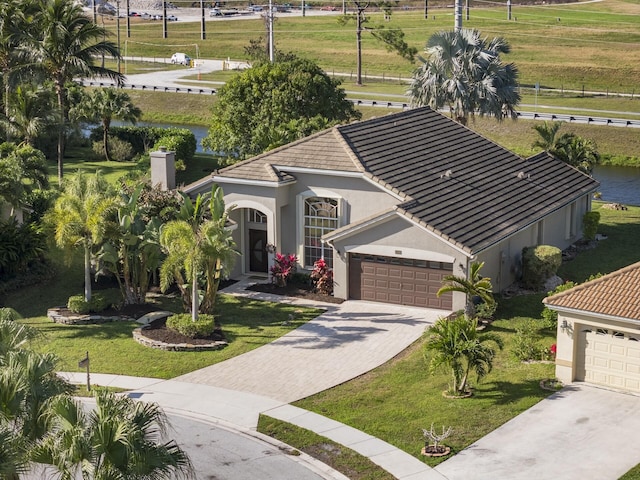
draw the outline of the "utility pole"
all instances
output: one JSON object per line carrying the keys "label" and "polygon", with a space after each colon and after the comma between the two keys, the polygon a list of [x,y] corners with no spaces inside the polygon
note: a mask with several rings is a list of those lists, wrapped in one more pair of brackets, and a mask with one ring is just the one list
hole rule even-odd
{"label": "utility pole", "polygon": [[167,30],[167,15],[166,0],[163,0],[163,38],[167,38],[168,37]]}
{"label": "utility pole", "polygon": [[200,0],[201,16],[201,39],[204,40],[206,39],[206,35],[205,16],[205,9],[203,0]]}
{"label": "utility pole", "polygon": [[116,0],[116,13],[117,21],[116,19],[117,27],[117,35],[118,53],[118,57],[117,61],[118,71],[119,75],[121,72],[121,61],[120,38],[120,0]]}
{"label": "utility pole", "polygon": [[274,21],[274,16],[272,0],[269,0],[268,17],[269,42],[269,59],[272,64],[274,61],[274,31],[273,27]]}
{"label": "utility pole", "polygon": [[127,34],[127,38],[130,38],[131,36],[130,14],[130,0],[126,0],[126,18],[127,16],[126,24]]}

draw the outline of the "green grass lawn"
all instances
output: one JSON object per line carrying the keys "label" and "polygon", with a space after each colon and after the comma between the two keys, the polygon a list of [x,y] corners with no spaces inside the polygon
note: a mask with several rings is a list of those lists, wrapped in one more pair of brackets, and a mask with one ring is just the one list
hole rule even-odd
{"label": "green grass lawn", "polygon": [[[547,363],[521,363],[512,354],[516,327],[524,322],[540,318],[544,293],[500,299],[496,319],[489,329],[504,339],[505,349],[496,356],[493,370],[480,384],[476,383],[473,398],[453,400],[442,397],[442,392],[447,389],[449,374],[445,372],[430,373],[423,340],[418,341],[400,355],[377,369],[344,384],[297,402],[296,406],[324,415],[382,439],[421,459],[420,450],[423,444],[422,428],[452,426],[455,433],[444,443],[452,447],[454,454],[551,394],[538,386],[541,379],[554,377],[554,365]],[[582,281],[593,273],[607,273],[640,260],[640,208],[631,207],[626,211],[604,210],[597,201],[594,208],[602,213],[600,232],[608,236],[595,249],[582,254],[572,261],[564,263],[559,272],[563,278]],[[555,332],[539,329],[539,343],[549,347],[555,340]],[[435,465],[444,459],[428,459],[427,463]]]}

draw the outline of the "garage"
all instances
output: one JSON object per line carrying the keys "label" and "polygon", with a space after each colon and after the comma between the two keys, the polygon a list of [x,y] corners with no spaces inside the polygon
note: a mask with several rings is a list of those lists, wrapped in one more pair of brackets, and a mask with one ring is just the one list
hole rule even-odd
{"label": "garage", "polygon": [[448,310],[452,310],[452,293],[447,293],[438,298],[436,294],[442,285],[443,277],[452,273],[453,267],[451,263],[351,253],[349,257],[349,298],[357,300],[364,300],[410,306]]}
{"label": "garage", "polygon": [[636,393],[640,393],[640,335],[611,329],[583,327],[579,333],[576,372],[576,379],[581,381]]}

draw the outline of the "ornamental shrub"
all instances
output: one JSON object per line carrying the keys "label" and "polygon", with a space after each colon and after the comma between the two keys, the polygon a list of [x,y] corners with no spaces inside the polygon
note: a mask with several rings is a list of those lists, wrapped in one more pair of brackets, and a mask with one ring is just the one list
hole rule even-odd
{"label": "ornamental shrub", "polygon": [[157,140],[154,145],[153,150],[157,150],[162,146],[166,147],[168,151],[174,151],[175,153],[177,162],[181,161],[187,164],[193,159],[196,149],[196,143],[194,133],[182,128],[191,135],[187,135],[184,131],[179,133],[175,132],[168,133]]}
{"label": "ornamental shrub", "polygon": [[326,295],[332,295],[334,287],[333,272],[327,265],[324,259],[319,259],[314,264],[314,268],[310,276],[314,284],[314,288],[316,292]]}
{"label": "ornamental shrub", "polygon": [[185,313],[183,314],[178,314],[168,317],[166,323],[167,328],[174,330],[190,338],[205,338],[211,336],[216,328],[214,315],[200,314],[195,322],[189,313]]}
{"label": "ornamental shrub", "polygon": [[92,312],[98,313],[104,310],[109,306],[108,301],[105,297],[99,294],[94,294],[89,302],[85,301],[84,295],[76,295],[69,297],[67,304],[67,308],[74,313],[85,314]]}
{"label": "ornamental shrub", "polygon": [[272,282],[282,287],[286,286],[289,278],[296,272],[297,266],[297,256],[294,254],[286,254],[276,253],[273,264],[270,270],[272,277]]}
{"label": "ornamental shrub", "polygon": [[[131,144],[117,137],[109,136],[109,150],[110,156],[113,161],[122,162],[130,161],[135,157],[135,153]],[[97,159],[104,159],[104,141],[99,141],[93,142],[92,149],[93,153]]]}
{"label": "ornamental shrub", "polygon": [[513,346],[513,353],[520,361],[544,360],[548,359],[550,353],[548,348],[540,343],[540,336],[538,332],[539,327],[535,320],[530,320],[524,322],[516,328],[516,334]]}
{"label": "ornamental shrub", "polygon": [[600,218],[600,213],[596,211],[589,211],[584,214],[583,219],[583,238],[586,240],[594,240],[598,229]]}
{"label": "ornamental shrub", "polygon": [[562,253],[560,249],[556,247],[548,245],[541,245],[533,247],[525,247],[522,252],[523,272],[523,276],[522,280],[525,287],[536,290],[541,289],[547,279],[555,275],[562,262]]}

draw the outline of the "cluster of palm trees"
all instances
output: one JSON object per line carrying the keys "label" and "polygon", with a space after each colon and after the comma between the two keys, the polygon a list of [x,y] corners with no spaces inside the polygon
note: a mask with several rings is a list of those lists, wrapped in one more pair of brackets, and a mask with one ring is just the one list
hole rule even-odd
{"label": "cluster of palm trees", "polygon": [[5,139],[10,140],[15,136],[31,144],[43,129],[53,127],[57,141],[58,180],[63,179],[63,163],[66,136],[70,127],[70,91],[73,87],[73,79],[103,76],[121,84],[124,76],[97,63],[99,58],[120,59],[120,53],[116,44],[108,39],[109,33],[85,15],[80,4],[72,0],[0,0],[0,76],[2,112]]}
{"label": "cluster of palm trees", "polygon": [[57,359],[53,354],[36,352],[30,349],[30,344],[38,335],[37,331],[16,321],[16,313],[8,309],[0,309],[0,479],[15,480],[28,473],[38,473],[43,477],[98,479],[157,479],[182,477],[193,478],[193,469],[188,456],[174,441],[165,439],[168,419],[157,405],[138,402],[126,397],[103,391],[96,393],[95,408],[85,408],[81,402],[71,397],[72,387],[55,373]]}
{"label": "cluster of palm trees", "polygon": [[600,160],[600,155],[595,144],[592,140],[581,137],[573,133],[569,132],[559,135],[559,131],[564,122],[559,121],[551,122],[544,122],[533,127],[540,137],[533,143],[533,147],[540,148],[549,153],[558,159],[576,168],[586,174],[591,175],[594,167]]}
{"label": "cluster of palm trees", "polygon": [[99,172],[91,175],[80,172],[65,181],[63,191],[45,220],[53,227],[56,244],[71,254],[78,248],[84,253],[85,287],[84,296],[85,302],[91,302],[92,266],[98,263],[101,267],[99,272],[113,274],[120,285],[124,304],[144,303],[153,278],[159,271],[163,290],[175,283],[182,292],[186,310],[191,311],[193,320],[197,320],[199,313],[213,314],[218,286],[224,272],[231,268],[237,252],[227,221],[231,208],[226,208],[221,188],[214,184],[212,191],[192,199],[187,195],[160,191],[139,185],[130,192],[116,193]]}

